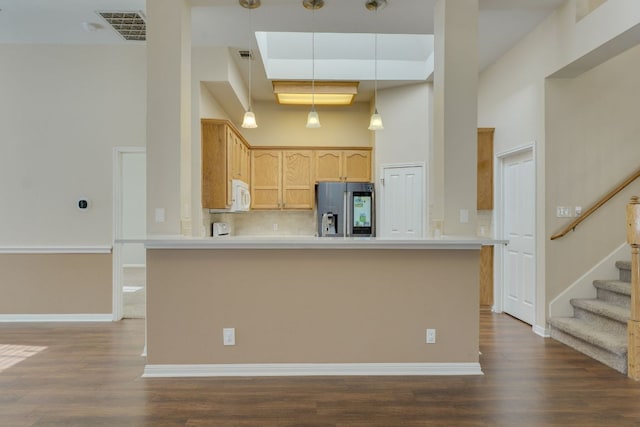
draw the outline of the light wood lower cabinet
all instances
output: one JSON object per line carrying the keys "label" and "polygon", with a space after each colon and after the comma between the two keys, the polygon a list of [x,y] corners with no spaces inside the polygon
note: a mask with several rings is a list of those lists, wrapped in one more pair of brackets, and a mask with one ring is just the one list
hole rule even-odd
{"label": "light wood lower cabinet", "polygon": [[314,183],[312,177],[313,156],[311,150],[275,150],[253,149],[252,154],[252,209],[283,209],[300,210],[313,209],[314,203]]}
{"label": "light wood lower cabinet", "polygon": [[315,164],[315,181],[327,181],[368,182],[371,180],[371,151],[363,149],[359,150],[314,150]]}
{"label": "light wood lower cabinet", "polygon": [[490,308],[493,304],[494,300],[493,285],[493,270],[494,246],[482,246],[480,254],[480,306]]}

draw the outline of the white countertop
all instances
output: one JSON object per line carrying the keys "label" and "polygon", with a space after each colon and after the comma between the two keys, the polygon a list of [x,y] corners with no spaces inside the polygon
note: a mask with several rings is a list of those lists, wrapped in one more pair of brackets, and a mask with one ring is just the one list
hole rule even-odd
{"label": "white countertop", "polygon": [[156,235],[135,239],[124,239],[116,240],[116,243],[144,243],[146,248],[151,249],[417,249],[436,250],[459,249],[473,250],[488,245],[506,244],[508,241],[472,236],[446,236],[436,239],[419,239],[403,240],[374,237],[353,237],[345,238],[339,237],[289,236],[243,236],[221,237],[206,237],[202,238],[178,236],[165,236]]}

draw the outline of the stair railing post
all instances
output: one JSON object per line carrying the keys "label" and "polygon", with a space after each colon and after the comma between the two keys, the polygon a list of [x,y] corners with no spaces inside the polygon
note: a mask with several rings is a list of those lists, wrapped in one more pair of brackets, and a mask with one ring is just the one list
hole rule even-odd
{"label": "stair railing post", "polygon": [[627,242],[631,247],[631,311],[630,318],[628,322],[628,377],[633,378],[635,380],[640,380],[640,200],[637,196],[633,196],[626,208],[627,234]]}

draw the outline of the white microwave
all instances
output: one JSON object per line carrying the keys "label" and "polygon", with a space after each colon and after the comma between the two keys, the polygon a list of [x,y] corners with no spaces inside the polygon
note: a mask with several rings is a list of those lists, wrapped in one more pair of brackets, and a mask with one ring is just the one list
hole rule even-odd
{"label": "white microwave", "polygon": [[232,182],[232,202],[231,206],[230,211],[233,212],[249,211],[251,204],[251,197],[249,188],[248,184],[240,180],[235,180],[235,178]]}

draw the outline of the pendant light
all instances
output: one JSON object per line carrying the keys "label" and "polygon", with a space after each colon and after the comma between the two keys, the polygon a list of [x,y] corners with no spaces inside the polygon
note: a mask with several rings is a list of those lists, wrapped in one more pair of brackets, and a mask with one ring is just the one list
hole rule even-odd
{"label": "pendant light", "polygon": [[[384,129],[382,118],[377,109],[377,47],[378,35],[376,32],[374,35],[374,113],[371,115],[370,122],[368,129],[373,131],[382,130]],[[365,6],[369,10],[374,10],[376,13],[377,18],[377,10],[385,5],[386,5],[386,0],[368,0]]]}
{"label": "pendant light", "polygon": [[324,4],[324,0],[303,0],[303,6],[308,9],[312,9],[312,105],[311,110],[308,114],[306,126],[308,128],[317,128],[321,127],[318,114],[315,107],[315,33],[314,29],[315,15],[315,10],[321,8]]}
{"label": "pendant light", "polygon": [[260,0],[238,0],[241,6],[249,10],[249,53],[248,57],[249,63],[249,77],[248,75],[249,85],[248,110],[244,114],[242,125],[243,128],[258,128],[256,119],[251,107],[252,99],[252,63],[253,59],[252,50],[252,39],[251,10],[260,6]]}

